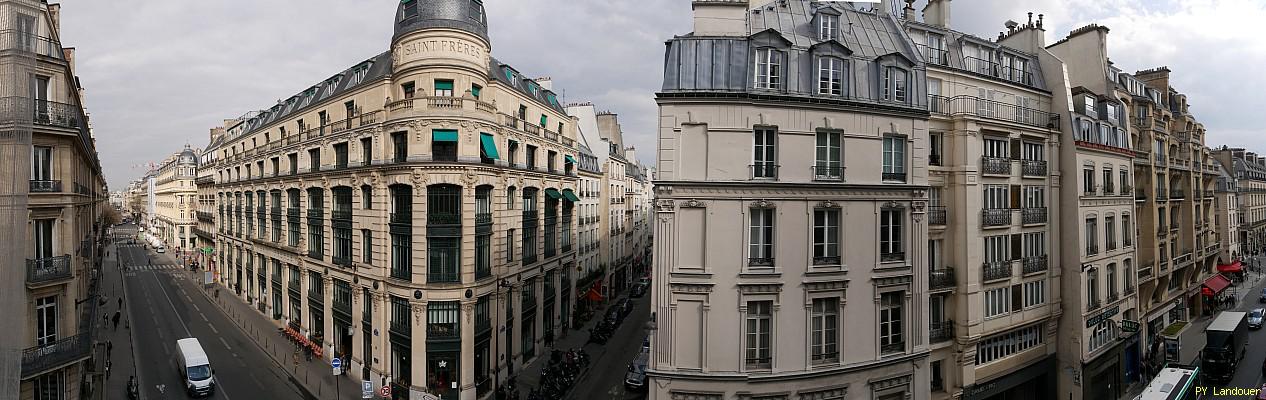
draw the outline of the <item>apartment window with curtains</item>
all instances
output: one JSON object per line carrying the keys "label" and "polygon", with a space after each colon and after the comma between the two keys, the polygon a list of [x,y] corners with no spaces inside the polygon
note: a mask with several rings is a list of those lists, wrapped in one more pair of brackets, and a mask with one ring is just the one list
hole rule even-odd
{"label": "apartment window with curtains", "polygon": [[879,331],[881,352],[885,354],[905,351],[904,334],[904,292],[899,291],[895,292],[887,292],[880,295],[879,314]]}
{"label": "apartment window with curtains", "polygon": [[749,235],[749,266],[773,267],[774,259],[774,208],[751,208],[750,212]]}
{"label": "apartment window with curtains", "polygon": [[772,301],[748,301],[745,320],[745,363],[748,368],[761,369],[768,368],[772,365],[771,350],[773,328]]}
{"label": "apartment window with curtains", "polygon": [[754,87],[757,89],[768,89],[775,90],[781,88],[782,58],[782,52],[771,48],[762,48],[755,51],[755,78]]}
{"label": "apartment window with curtains", "polygon": [[839,16],[819,13],[819,40],[825,41],[838,38]]}
{"label": "apartment window with curtains", "polygon": [[1121,230],[1123,239],[1122,242],[1124,247],[1129,247],[1133,245],[1133,239],[1134,233],[1133,229],[1131,225],[1131,220],[1130,215],[1121,215]]}
{"label": "apartment window with curtains", "polygon": [[892,182],[906,182],[906,140],[905,136],[889,135],[883,136],[882,173],[882,180]]}
{"label": "apartment window with curtains", "polygon": [[776,153],[776,148],[777,130],[774,128],[758,128],[754,130],[754,138],[752,176],[755,178],[777,178]]}
{"label": "apartment window with curtains", "polygon": [[897,102],[903,102],[907,101],[907,77],[908,73],[904,70],[899,68],[898,67],[884,67],[883,76],[882,99]]}
{"label": "apartment window with curtains", "polygon": [[813,261],[815,265],[828,265],[840,263],[839,242],[839,209],[823,209],[814,210],[813,243]]}
{"label": "apartment window with curtains", "polygon": [[810,322],[811,350],[812,361],[816,364],[830,363],[837,361],[839,356],[838,343],[838,332],[839,320],[838,316],[839,298],[820,298],[812,300],[812,305]]}
{"label": "apartment window with curtains", "polygon": [[1098,253],[1097,223],[1097,217],[1087,217],[1085,221],[1085,236],[1086,244],[1085,242],[1086,256],[1094,255]]}
{"label": "apartment window with curtains", "polygon": [[822,180],[838,180],[842,178],[841,143],[841,132],[828,132],[820,131],[816,133],[816,156],[814,170],[814,178]]}
{"label": "apartment window with curtains", "polygon": [[880,229],[879,233],[880,253],[880,257],[882,262],[897,261],[904,260],[903,227],[903,213],[901,209],[891,208],[883,208],[880,213]]}

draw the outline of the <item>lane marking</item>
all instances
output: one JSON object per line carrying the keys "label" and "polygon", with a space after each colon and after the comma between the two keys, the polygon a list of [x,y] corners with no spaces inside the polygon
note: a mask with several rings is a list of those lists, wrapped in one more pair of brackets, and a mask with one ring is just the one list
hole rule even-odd
{"label": "lane marking", "polygon": [[166,290],[156,276],[151,275],[154,281],[159,287],[161,292],[164,296],[169,304],[173,312],[180,323],[182,328],[185,333],[185,337],[192,337],[186,323],[180,315],[178,310],[175,306],[171,299]]}
{"label": "lane marking", "polygon": [[217,329],[216,329],[214,325],[210,325],[210,324],[208,325],[213,332],[218,335],[219,333]]}
{"label": "lane marking", "polygon": [[204,321],[205,322],[209,323],[209,321],[205,315],[200,312],[199,315]]}
{"label": "lane marking", "polygon": [[218,338],[219,339],[227,350],[231,351],[232,349],[222,336]]}

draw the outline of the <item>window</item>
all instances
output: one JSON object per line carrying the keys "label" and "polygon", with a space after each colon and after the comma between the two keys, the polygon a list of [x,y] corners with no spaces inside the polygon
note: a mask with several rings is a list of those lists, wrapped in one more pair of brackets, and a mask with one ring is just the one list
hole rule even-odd
{"label": "window", "polygon": [[1096,191],[1094,168],[1093,166],[1085,166],[1083,169],[1083,193],[1086,195],[1093,195]]}
{"label": "window", "polygon": [[943,157],[944,149],[943,151],[944,143],[944,133],[940,132],[932,132],[929,136],[929,165],[936,166],[942,166],[944,161]]}
{"label": "window", "polygon": [[998,236],[984,237],[984,257],[986,263],[993,264],[1005,263],[1011,260],[1008,244],[1008,235],[1000,235]]}
{"label": "window", "polygon": [[[344,169],[348,167],[348,143],[344,142],[345,143],[338,143],[333,145],[336,157],[336,169]],[[262,167],[261,170],[262,173]]]}
{"label": "window", "polygon": [[1117,296],[1117,287],[1116,282],[1117,268],[1115,263],[1111,263],[1107,265],[1105,273],[1105,280],[1107,296],[1110,300]]}
{"label": "window", "polygon": [[1022,144],[1022,159],[1033,161],[1044,161],[1044,146],[1039,143],[1026,142]]}
{"label": "window", "polygon": [[841,148],[841,134],[838,132],[816,132],[816,155],[814,175],[815,179],[839,180],[842,176]]}
{"label": "window", "polygon": [[547,171],[552,173],[556,172],[556,166],[555,168],[556,163],[557,153],[554,151],[547,151]]}
{"label": "window", "polygon": [[1023,189],[1023,208],[1045,208],[1044,186],[1025,186]]}
{"label": "window", "polygon": [[410,99],[414,98],[416,89],[414,82],[406,82],[402,84],[403,98],[406,99]]}
{"label": "window", "polygon": [[1038,280],[1036,281],[1027,282],[1023,284],[1023,307],[1027,308],[1041,305],[1045,303],[1046,289],[1046,280]]}
{"label": "window", "polygon": [[839,209],[818,209],[814,211],[813,241],[813,261],[815,265],[840,264],[839,245]]}
{"label": "window", "polygon": [[1046,256],[1047,254],[1045,238],[1046,232],[1031,232],[1029,233],[1024,233],[1022,237],[1022,255],[1026,258]]}
{"label": "window", "polygon": [[903,136],[885,135],[883,139],[883,166],[882,179],[886,181],[905,182],[906,178],[906,166],[905,141],[907,139]]}
{"label": "window", "polygon": [[36,301],[35,315],[36,319],[36,346],[42,346],[50,345],[58,341],[58,321],[57,298],[56,296],[39,297]]}
{"label": "window", "polygon": [[474,98],[479,99],[482,88],[481,86],[476,84],[472,84],[471,91],[471,93]]}
{"label": "window", "polygon": [[1111,121],[1118,122],[1117,106],[1113,104],[1105,104],[1106,117],[1105,118],[1106,120]]}
{"label": "window", "polygon": [[1088,351],[1094,352],[1113,342],[1118,338],[1117,327],[1112,320],[1107,320],[1097,325],[1093,332],[1088,344]]}
{"label": "window", "polygon": [[432,153],[433,160],[438,161],[457,162],[458,158],[457,140],[458,134],[456,130],[433,130]]}
{"label": "window", "polygon": [[33,146],[32,155],[32,174],[30,179],[33,181],[40,181],[40,189],[48,188],[49,190],[53,190],[52,179],[52,147],[46,146]]}
{"label": "window", "polygon": [[994,158],[1007,158],[1009,154],[1008,149],[1008,142],[1004,139],[992,138],[986,137],[983,141],[984,146],[983,151],[985,157]]}
{"label": "window", "polygon": [[881,261],[899,261],[904,260],[904,251],[902,231],[903,219],[903,212],[899,209],[886,209],[881,210],[880,217],[880,233],[879,231]]}
{"label": "window", "polygon": [[362,239],[362,262],[369,264],[373,264],[373,240],[372,231],[368,229],[361,229]]}
{"label": "window", "polygon": [[532,170],[536,170],[536,158],[537,146],[527,145],[526,148],[526,168]]}
{"label": "window", "polygon": [[373,190],[371,186],[367,185],[362,185],[360,190],[362,197],[361,201],[363,210],[373,209]]}
{"label": "window", "polygon": [[754,87],[757,89],[771,89],[775,90],[781,88],[781,66],[782,54],[780,51],[768,48],[756,49],[755,58],[755,83]]}
{"label": "window", "polygon": [[991,318],[1006,314],[1010,312],[1009,306],[1011,302],[1011,287],[1008,286],[984,291],[984,300],[985,318]]}
{"label": "window", "polygon": [[462,212],[461,208],[462,196],[460,187],[449,185],[436,185],[427,188],[427,206],[428,228],[427,238],[428,282],[460,282],[461,247],[460,229],[447,229],[441,227],[460,227]]}
{"label": "window", "polygon": [[1094,268],[1088,269],[1086,280],[1086,285],[1087,301],[1091,310],[1097,308],[1099,301],[1098,278],[1098,271]]}
{"label": "window", "polygon": [[1088,217],[1085,221],[1085,229],[1086,251],[1087,256],[1098,254],[1097,222],[1097,218],[1093,217]]}
{"label": "window", "polygon": [[298,170],[298,153],[290,153],[288,157],[289,174],[293,175],[297,174]]}
{"label": "window", "polygon": [[433,301],[426,304],[427,312],[427,340],[460,338],[460,303],[456,301]]}
{"label": "window", "polygon": [[320,171],[321,160],[320,149],[319,148],[315,149],[309,149],[308,154],[310,163],[309,172],[316,172]]}
{"label": "window", "polygon": [[1096,99],[1093,97],[1088,95],[1083,97],[1084,99],[1084,110],[1086,115],[1091,116],[1098,118],[1098,113],[1096,107]]}
{"label": "window", "polygon": [[1134,232],[1133,232],[1129,215],[1121,215],[1121,230],[1123,238],[1123,247],[1129,247],[1133,245],[1133,240]]}
{"label": "window", "polygon": [[452,80],[435,80],[434,84],[435,86],[435,96],[448,97],[453,96],[454,90],[454,85]]}
{"label": "window", "polygon": [[768,266],[772,267],[774,256],[774,236],[774,210],[769,208],[755,208],[750,210],[749,265],[758,266]]}
{"label": "window", "polygon": [[406,161],[408,152],[407,136],[407,132],[396,132],[391,134],[391,138],[393,146],[393,156],[392,161],[396,163],[401,163]]}
{"label": "window", "polygon": [[838,361],[839,357],[838,344],[838,321],[839,302],[838,298],[813,298],[810,322],[811,348],[812,361],[816,363],[826,363]]}
{"label": "window", "polygon": [[833,95],[838,96],[843,94],[844,60],[833,57],[821,57],[818,64],[819,72],[819,85],[818,94]]}
{"label": "window", "polygon": [[776,139],[777,133],[776,129],[770,128],[756,128],[754,132],[753,163],[754,162],[752,174],[753,178],[776,178],[777,174],[776,157]]}
{"label": "window", "polygon": [[983,203],[983,208],[987,210],[994,209],[1008,209],[1010,204],[1008,193],[1008,186],[1004,185],[985,185],[984,190],[984,194],[982,199]]}
{"label": "window", "polygon": [[1115,250],[1117,246],[1116,233],[1116,225],[1114,216],[1106,216],[1104,219],[1104,229],[1105,231],[1104,236],[1107,243],[1106,248],[1107,251]]}
{"label": "window", "polygon": [[38,260],[48,259],[54,257],[54,240],[55,234],[54,230],[55,224],[55,219],[38,219],[33,221],[33,234],[35,250],[35,258]]}
{"label": "window", "polygon": [[506,160],[511,166],[515,166],[517,158],[518,142],[511,140],[509,140],[507,145],[508,153]]}
{"label": "window", "polygon": [[747,306],[745,333],[745,364],[750,368],[769,368],[771,364],[772,309],[772,301],[748,301]]}
{"label": "window", "polygon": [[983,365],[1024,351],[1042,344],[1044,324],[1036,324],[1030,326],[983,338],[977,343],[976,360],[976,365]]}
{"label": "window", "polygon": [[945,387],[942,369],[942,360],[937,360],[930,363],[931,376],[930,381],[930,389],[933,391],[944,391]]}
{"label": "window", "polygon": [[34,400],[61,400],[65,398],[66,394],[64,370],[58,370],[53,372],[41,375],[33,380],[34,392]]}
{"label": "window", "polygon": [[879,319],[879,330],[881,353],[905,352],[903,319],[904,293],[899,291],[882,293],[880,302]]}
{"label": "window", "polygon": [[884,67],[882,95],[883,100],[889,100],[899,102],[903,102],[907,101],[907,72],[901,69],[894,67]]}
{"label": "window", "polygon": [[360,144],[362,152],[361,161],[363,166],[367,166],[371,164],[373,156],[372,155],[372,138],[366,138],[360,139]]}
{"label": "window", "polygon": [[839,25],[839,16],[824,14],[819,14],[820,19],[819,22],[819,39],[823,41],[834,39],[836,39]]}

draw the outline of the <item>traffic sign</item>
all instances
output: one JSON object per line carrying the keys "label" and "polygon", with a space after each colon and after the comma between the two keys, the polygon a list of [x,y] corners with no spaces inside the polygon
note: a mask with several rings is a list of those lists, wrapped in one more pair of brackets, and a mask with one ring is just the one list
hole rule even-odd
{"label": "traffic sign", "polygon": [[373,398],[374,393],[373,384],[371,381],[362,381],[362,399],[369,399]]}
{"label": "traffic sign", "polygon": [[341,359],[336,357],[337,358],[333,358],[331,362],[331,366],[336,369],[339,369],[341,366]]}
{"label": "traffic sign", "polygon": [[388,398],[391,397],[391,391],[389,385],[385,385],[381,387],[379,391],[379,395],[384,398]]}

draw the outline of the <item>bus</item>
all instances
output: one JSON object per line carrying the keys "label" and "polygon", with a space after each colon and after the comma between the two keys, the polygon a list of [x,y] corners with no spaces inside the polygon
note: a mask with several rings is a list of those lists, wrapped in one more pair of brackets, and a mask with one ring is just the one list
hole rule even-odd
{"label": "bus", "polygon": [[1197,400],[1205,397],[1195,391],[1199,381],[1200,367],[1170,364],[1165,366],[1152,380],[1139,396],[1135,397],[1134,400]]}

